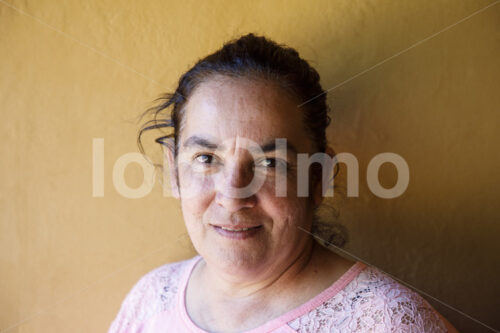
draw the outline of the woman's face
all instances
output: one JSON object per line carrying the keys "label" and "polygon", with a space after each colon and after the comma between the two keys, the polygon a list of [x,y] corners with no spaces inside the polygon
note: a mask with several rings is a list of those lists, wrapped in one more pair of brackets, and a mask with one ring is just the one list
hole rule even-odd
{"label": "woman's face", "polygon": [[[309,235],[298,227],[310,230],[313,213],[313,200],[309,197],[297,197],[297,153],[312,153],[313,144],[305,132],[298,103],[282,90],[270,82],[222,77],[215,77],[199,85],[187,102],[179,142],[179,148],[177,160],[179,187],[182,210],[189,235],[198,253],[210,264],[234,276],[240,276],[249,279],[270,275],[285,268],[305,249]],[[276,149],[273,144],[277,138],[286,139],[286,147]],[[286,185],[286,195],[277,195],[276,183]]]}

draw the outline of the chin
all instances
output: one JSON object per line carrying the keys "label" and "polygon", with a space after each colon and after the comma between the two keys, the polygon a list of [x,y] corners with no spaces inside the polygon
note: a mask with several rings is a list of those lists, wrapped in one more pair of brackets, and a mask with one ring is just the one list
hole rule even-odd
{"label": "chin", "polygon": [[246,274],[258,271],[262,269],[262,265],[265,264],[264,259],[266,258],[262,254],[263,251],[253,251],[243,248],[236,248],[219,248],[214,251],[210,257],[210,261],[214,262],[218,266],[228,273],[232,275]]}

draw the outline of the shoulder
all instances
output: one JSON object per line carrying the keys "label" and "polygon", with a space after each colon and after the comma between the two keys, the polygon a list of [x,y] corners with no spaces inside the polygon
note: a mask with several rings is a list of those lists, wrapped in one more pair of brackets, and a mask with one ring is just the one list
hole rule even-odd
{"label": "shoulder", "polygon": [[408,331],[423,332],[446,332],[446,329],[438,314],[428,302],[420,295],[374,267],[367,266],[353,282],[353,290],[361,303],[364,299],[369,303],[373,313],[383,313],[384,323],[393,329],[404,332]]}
{"label": "shoulder", "polygon": [[175,302],[175,297],[178,293],[179,287],[182,282],[183,274],[198,257],[194,257],[188,260],[171,263],[161,266],[149,272],[139,279],[126,296],[116,317],[109,328],[109,333],[135,332],[140,330],[140,326],[149,318],[161,312],[166,311],[174,306]]}
{"label": "shoulder", "polygon": [[346,332],[384,331],[399,332],[447,332],[444,324],[437,313],[428,302],[419,295],[376,268],[357,263],[364,267],[345,287],[314,310],[293,321],[290,326],[300,332],[305,331],[327,331],[333,329],[340,329]]}

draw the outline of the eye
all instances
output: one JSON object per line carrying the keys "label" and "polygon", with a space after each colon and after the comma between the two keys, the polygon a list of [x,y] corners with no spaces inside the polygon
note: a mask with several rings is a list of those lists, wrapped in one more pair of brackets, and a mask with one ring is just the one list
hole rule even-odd
{"label": "eye", "polygon": [[260,164],[265,167],[268,168],[275,168],[277,163],[275,158],[266,158],[262,160]]}
{"label": "eye", "polygon": [[214,158],[212,155],[206,154],[199,154],[201,155],[197,155],[194,160],[199,163],[204,164],[210,164],[214,162]]}
{"label": "eye", "polygon": [[288,164],[287,162],[280,159],[272,158],[262,158],[256,165],[256,166],[266,168],[272,169],[279,168],[283,168],[287,169],[288,168]]}

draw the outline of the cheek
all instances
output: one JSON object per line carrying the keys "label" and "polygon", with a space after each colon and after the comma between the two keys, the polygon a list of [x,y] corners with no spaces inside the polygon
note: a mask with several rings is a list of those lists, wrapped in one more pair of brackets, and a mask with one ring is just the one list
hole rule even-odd
{"label": "cheek", "polygon": [[187,227],[190,229],[198,228],[203,220],[203,216],[207,210],[214,196],[213,181],[211,177],[204,176],[184,169],[179,171],[179,186],[181,198],[181,202],[182,210]]}
{"label": "cheek", "polygon": [[261,190],[259,193],[261,206],[266,213],[274,220],[273,230],[278,230],[289,229],[294,232],[298,230],[297,226],[301,226],[306,227],[310,221],[310,217],[308,216],[310,209],[310,198],[306,197],[296,197],[296,186],[288,186],[287,196],[276,196],[275,191],[274,184],[265,183]]}
{"label": "cheek", "polygon": [[[300,187],[300,192],[304,192],[303,188],[307,182],[307,180],[301,179],[298,178],[304,176],[297,173],[296,167],[292,167],[291,169],[287,170],[282,170],[284,169],[274,171],[269,174],[262,188],[273,195],[279,197],[285,197],[297,199],[299,201],[306,198],[304,196],[309,194],[305,193],[301,193],[299,198],[299,183],[303,183]],[[309,187],[311,182],[309,180]]]}
{"label": "cheek", "polygon": [[213,192],[213,177],[199,172],[195,172],[190,166],[186,165],[179,165],[179,187],[181,194],[182,199],[190,200],[202,197]]}

